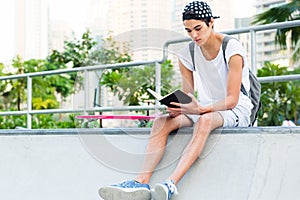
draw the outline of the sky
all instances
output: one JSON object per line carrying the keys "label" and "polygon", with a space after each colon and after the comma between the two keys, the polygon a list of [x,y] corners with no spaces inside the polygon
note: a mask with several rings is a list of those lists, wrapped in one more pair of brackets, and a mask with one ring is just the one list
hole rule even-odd
{"label": "sky", "polygon": [[[50,4],[50,18],[54,20],[62,20],[68,23],[69,26],[73,28],[74,32],[81,32],[85,30],[84,24],[87,13],[86,12],[87,0],[49,0]],[[2,0],[0,3],[0,22],[2,31],[0,33],[0,62],[4,62],[9,61],[14,57],[14,37],[15,33],[14,26],[14,0]],[[243,0],[241,4],[240,0],[234,0],[236,1],[235,5],[236,17],[246,17],[250,16],[250,7],[252,7],[252,2],[255,0]]]}
{"label": "sky", "polygon": [[235,16],[241,18],[246,17],[250,17],[252,15],[252,11],[251,8],[253,9],[254,4],[255,0],[234,0],[235,10],[234,8],[235,12]]}

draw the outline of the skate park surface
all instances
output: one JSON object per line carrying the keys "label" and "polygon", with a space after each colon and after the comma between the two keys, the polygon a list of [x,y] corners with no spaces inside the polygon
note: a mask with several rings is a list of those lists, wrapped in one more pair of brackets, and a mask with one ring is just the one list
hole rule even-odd
{"label": "skate park surface", "polygon": [[[26,199],[31,200],[101,200],[97,193],[100,186],[121,182],[126,179],[131,179],[135,177],[141,168],[145,149],[150,132],[149,128],[104,128],[102,129],[75,129],[35,130],[19,129],[11,130],[0,130],[0,156],[1,160],[0,169],[0,191],[1,199],[10,200]],[[249,128],[239,128],[217,129],[209,136],[206,147],[199,158],[178,185],[178,195],[171,198],[175,200],[240,200],[299,199],[300,193],[298,187],[300,183],[299,160],[300,146],[300,127],[253,127]],[[150,186],[165,180],[175,167],[184,147],[190,138],[192,132],[192,128],[184,128],[170,135],[165,155],[151,179]]]}

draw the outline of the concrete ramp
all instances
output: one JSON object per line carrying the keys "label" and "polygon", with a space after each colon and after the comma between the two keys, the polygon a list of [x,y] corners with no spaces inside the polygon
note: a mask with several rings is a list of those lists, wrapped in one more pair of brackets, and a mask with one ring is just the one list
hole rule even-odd
{"label": "concrete ramp", "polygon": [[[73,129],[71,130],[0,130],[0,198],[7,200],[100,200],[97,191],[100,186],[119,182],[125,179],[134,178],[139,170],[144,156],[143,154],[149,134],[149,129]],[[293,200],[299,199],[300,195],[299,187],[300,183],[300,127],[289,128],[279,127],[260,127],[256,128],[242,128],[218,130],[211,134],[204,152],[179,184],[178,188],[179,194],[171,199],[178,200]],[[151,181],[151,185],[164,180],[174,168],[186,143],[190,140],[191,129],[187,128],[178,131],[178,133],[170,136],[165,157],[160,164]]]}

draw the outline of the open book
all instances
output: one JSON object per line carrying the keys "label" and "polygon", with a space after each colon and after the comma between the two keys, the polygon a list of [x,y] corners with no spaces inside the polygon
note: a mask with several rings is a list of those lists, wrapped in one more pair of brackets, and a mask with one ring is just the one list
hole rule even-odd
{"label": "open book", "polygon": [[192,98],[182,91],[180,90],[176,90],[173,92],[165,96],[161,96],[161,95],[154,91],[149,88],[148,87],[148,92],[152,94],[159,102],[169,107],[178,107],[169,103],[174,102],[185,104],[190,103],[192,100]]}

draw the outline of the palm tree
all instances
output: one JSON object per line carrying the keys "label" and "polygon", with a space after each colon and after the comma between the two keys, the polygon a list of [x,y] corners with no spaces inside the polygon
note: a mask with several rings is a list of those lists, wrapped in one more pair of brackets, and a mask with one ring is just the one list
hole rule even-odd
{"label": "palm tree", "polygon": [[[289,2],[272,8],[266,11],[255,16],[253,21],[252,24],[257,24],[259,25],[264,24],[268,24],[278,22],[283,22],[287,21],[300,20],[300,0],[292,0]],[[278,29],[277,30],[275,38],[275,44],[279,44],[280,48],[282,49],[286,49],[287,47],[287,43],[291,43],[291,48],[293,52],[293,60],[295,61],[299,60],[300,56],[300,49],[299,51],[300,45],[299,39],[300,35],[300,27],[294,27],[290,28]],[[290,37],[290,40],[287,40],[288,37]]]}

